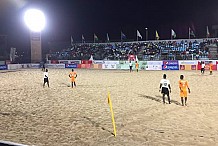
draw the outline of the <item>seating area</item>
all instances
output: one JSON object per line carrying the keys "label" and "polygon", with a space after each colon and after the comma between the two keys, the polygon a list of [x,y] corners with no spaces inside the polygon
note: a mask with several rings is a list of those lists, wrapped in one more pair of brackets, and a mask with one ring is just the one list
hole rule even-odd
{"label": "seating area", "polygon": [[[192,39],[188,40],[162,40],[138,42],[123,42],[99,43],[95,43],[74,44],[70,47],[62,50],[56,51],[50,51],[48,60],[87,60],[93,55],[94,60],[127,60],[129,55],[137,55],[139,60],[176,60],[209,59],[211,55],[209,49],[210,46],[215,46],[216,48],[218,43],[217,39]],[[52,50],[52,48],[49,49]]]}

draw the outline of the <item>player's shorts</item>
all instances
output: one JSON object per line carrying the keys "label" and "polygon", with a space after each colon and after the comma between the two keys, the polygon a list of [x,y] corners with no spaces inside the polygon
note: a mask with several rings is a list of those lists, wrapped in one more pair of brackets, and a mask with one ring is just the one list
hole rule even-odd
{"label": "player's shorts", "polygon": [[169,89],[164,87],[162,87],[162,89],[161,93],[167,95],[169,95]]}
{"label": "player's shorts", "polygon": [[187,97],[187,90],[182,90],[184,91],[180,91],[180,97]]}
{"label": "player's shorts", "polygon": [[75,82],[76,79],[75,78],[71,78],[71,82]]}
{"label": "player's shorts", "polygon": [[201,68],[201,72],[205,71],[205,69],[203,68]]}
{"label": "player's shorts", "polygon": [[49,78],[44,78],[44,83],[49,82],[48,79]]}

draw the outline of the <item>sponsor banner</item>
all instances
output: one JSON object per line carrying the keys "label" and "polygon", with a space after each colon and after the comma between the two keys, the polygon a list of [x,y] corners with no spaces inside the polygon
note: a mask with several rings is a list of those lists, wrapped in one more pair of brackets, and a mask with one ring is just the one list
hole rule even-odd
{"label": "sponsor banner", "polygon": [[185,70],[185,65],[180,65],[180,70]]}
{"label": "sponsor banner", "polygon": [[[117,65],[117,69],[121,69],[125,70],[130,69],[129,65],[129,61],[120,61],[120,63],[121,64]],[[137,62],[139,63],[139,70],[145,70],[147,66],[147,61],[141,61]],[[133,67],[132,68],[134,71],[135,69],[135,62],[132,62]]]}
{"label": "sponsor banner", "polygon": [[170,60],[168,61],[163,61],[163,65],[168,65],[166,66],[170,65],[175,66],[175,65],[179,65],[179,62],[176,60]]}
{"label": "sponsor banner", "polygon": [[7,70],[7,68],[8,70],[7,65],[0,65],[0,70]]}
{"label": "sponsor banner", "polygon": [[[123,70],[125,70],[130,69],[129,64],[120,64],[120,68]],[[134,65],[133,66],[134,68]]]}
{"label": "sponsor banner", "polygon": [[81,61],[79,60],[58,60],[59,64],[81,64]]}
{"label": "sponsor banner", "polygon": [[91,67],[91,64],[85,64],[85,68],[88,69],[92,68]]}
{"label": "sponsor banner", "polygon": [[8,64],[8,70],[12,70],[21,69],[22,67],[22,65],[20,64]]}
{"label": "sponsor banner", "polygon": [[60,61],[59,59],[59,64],[69,64],[68,61]]}
{"label": "sponsor banner", "polygon": [[191,70],[197,70],[197,66],[195,65],[191,65]]}
{"label": "sponsor banner", "polygon": [[102,64],[102,69],[116,69],[116,64]]}
{"label": "sponsor banner", "polygon": [[79,60],[70,60],[69,63],[72,64],[81,64],[81,61]]}
{"label": "sponsor banner", "polygon": [[[40,68],[40,64],[30,64],[30,68],[34,68],[35,69]],[[53,63],[52,65],[54,65]]]}
{"label": "sponsor banner", "polygon": [[102,68],[102,64],[93,64],[91,68],[96,69],[101,69]]}
{"label": "sponsor banner", "polygon": [[93,63],[96,64],[105,64],[105,61],[101,60],[94,60]]}
{"label": "sponsor banner", "polygon": [[196,65],[180,65],[180,70],[184,70],[188,71],[192,70],[196,70]]}
{"label": "sponsor banner", "polygon": [[152,67],[152,65],[157,66],[162,66],[163,65],[163,61],[147,61],[147,65],[151,65]]}
{"label": "sponsor banner", "polygon": [[119,61],[104,61],[104,64],[119,64]]}
{"label": "sponsor banner", "polygon": [[81,68],[81,64],[79,64],[78,63],[77,68]]}
{"label": "sponsor banner", "polygon": [[77,64],[65,64],[65,68],[77,68]]}
{"label": "sponsor banner", "polygon": [[177,65],[162,65],[162,70],[179,70],[179,66]]}
{"label": "sponsor banner", "polygon": [[58,64],[58,60],[51,60],[51,64]]}
{"label": "sponsor banner", "polygon": [[86,67],[85,64],[81,64],[81,68],[85,68]]}
{"label": "sponsor banner", "polygon": [[5,61],[0,61],[0,65],[5,65]]}
{"label": "sponsor banner", "polygon": [[92,60],[83,60],[82,59],[81,64],[92,64]]}
{"label": "sponsor banner", "polygon": [[162,70],[162,65],[147,65],[145,69],[148,70]]}
{"label": "sponsor banner", "polygon": [[139,67],[141,65],[142,66],[146,66],[147,65],[147,61],[139,61]]}
{"label": "sponsor banner", "polygon": [[115,68],[120,70],[121,68],[121,64],[117,64],[116,66],[117,67]]}
{"label": "sponsor banner", "polygon": [[56,69],[65,68],[65,64],[46,64],[45,67],[47,68],[51,68]]}
{"label": "sponsor banner", "polygon": [[189,60],[191,61],[184,60],[186,61],[179,61],[179,65],[197,65],[198,63],[198,61],[194,60]]}

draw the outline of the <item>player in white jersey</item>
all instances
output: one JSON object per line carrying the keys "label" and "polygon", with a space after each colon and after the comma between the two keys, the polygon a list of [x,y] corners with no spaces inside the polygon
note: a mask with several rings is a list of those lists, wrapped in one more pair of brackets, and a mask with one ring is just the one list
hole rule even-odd
{"label": "player in white jersey", "polygon": [[204,74],[205,68],[205,63],[203,62],[201,62],[201,73]]}
{"label": "player in white jersey", "polygon": [[160,90],[159,90],[163,95],[163,102],[165,105],[165,95],[169,96],[168,97],[168,101],[170,105],[171,103],[169,93],[171,93],[171,90],[170,81],[166,79],[166,74],[164,74],[163,77],[163,79],[161,79],[160,84]]}
{"label": "player in white jersey", "polygon": [[134,71],[132,69],[133,63],[132,65],[131,59],[129,63],[130,71],[130,72]]}
{"label": "player in white jersey", "polygon": [[45,85],[46,82],[49,88],[49,84],[48,73],[48,69],[46,69],[44,73],[44,79],[43,88]]}

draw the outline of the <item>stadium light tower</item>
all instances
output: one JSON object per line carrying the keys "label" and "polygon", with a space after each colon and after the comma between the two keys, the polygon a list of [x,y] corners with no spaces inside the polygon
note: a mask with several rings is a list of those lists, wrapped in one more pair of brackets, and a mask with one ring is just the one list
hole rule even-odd
{"label": "stadium light tower", "polygon": [[26,24],[30,31],[31,49],[31,63],[37,63],[41,62],[42,58],[41,40],[41,32],[44,28],[46,23],[45,18],[45,16],[43,12],[37,9],[30,9],[26,11],[24,15],[24,20]]}

